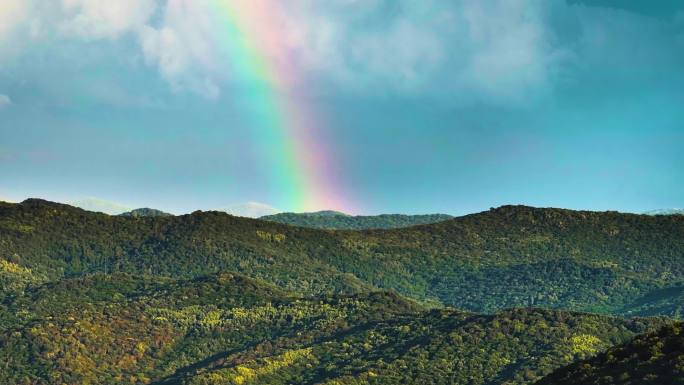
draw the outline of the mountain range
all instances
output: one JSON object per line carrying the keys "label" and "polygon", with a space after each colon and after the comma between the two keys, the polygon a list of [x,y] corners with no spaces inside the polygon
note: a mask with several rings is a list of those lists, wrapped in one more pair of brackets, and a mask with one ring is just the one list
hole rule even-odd
{"label": "mountain range", "polygon": [[394,214],[385,214],[374,216],[353,216],[343,213],[335,211],[321,211],[309,213],[281,213],[259,217],[259,219],[298,226],[323,229],[345,229],[350,230],[373,229],[386,229],[408,227],[418,225],[435,223],[447,220],[452,218],[452,216],[444,214],[410,215]]}
{"label": "mountain range", "polygon": [[[15,384],[151,383],[156,384],[384,384],[388,383],[531,384],[545,377],[561,381],[578,366],[564,366],[583,359],[595,368],[621,360],[590,361],[629,343],[666,329],[684,314],[684,217],[641,215],[511,206],[423,225],[403,228],[333,231],[232,216],[221,212],[200,212],[177,216],[110,216],[36,198],[17,204],[0,202],[0,362],[4,362],[0,383]],[[677,351],[661,364],[666,367],[679,365]],[[582,377],[592,384],[592,373],[605,373],[600,368]],[[645,368],[630,378],[652,374]],[[340,214],[322,213],[335,219]]]}
{"label": "mountain range", "polygon": [[[353,216],[340,212],[330,210],[306,213],[277,213],[277,210],[266,205],[252,202],[242,205],[235,205],[219,210],[229,214],[243,217],[254,218],[296,226],[323,229],[354,229],[358,230],[365,229],[384,229],[408,227],[417,225],[434,223],[453,218],[452,216],[444,214],[410,215],[396,214],[385,214],[373,216]],[[121,216],[143,217],[166,216],[174,215],[159,210],[148,208],[139,208],[119,214]],[[271,214],[261,216],[262,212]]]}

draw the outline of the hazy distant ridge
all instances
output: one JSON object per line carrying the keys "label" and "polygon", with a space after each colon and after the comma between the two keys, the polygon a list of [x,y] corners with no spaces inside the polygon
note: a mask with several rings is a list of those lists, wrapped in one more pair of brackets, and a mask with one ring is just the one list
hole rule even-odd
{"label": "hazy distant ridge", "polygon": [[343,213],[335,211],[321,211],[309,213],[285,213],[263,216],[258,219],[304,227],[324,229],[345,229],[350,230],[373,229],[387,229],[408,227],[418,225],[435,223],[451,219],[452,216],[445,214],[408,215],[398,214],[385,214],[374,216],[353,216]]}
{"label": "hazy distant ridge", "polygon": [[644,212],[644,214],[649,215],[684,215],[684,209],[676,208],[673,208],[669,209],[661,209]]}

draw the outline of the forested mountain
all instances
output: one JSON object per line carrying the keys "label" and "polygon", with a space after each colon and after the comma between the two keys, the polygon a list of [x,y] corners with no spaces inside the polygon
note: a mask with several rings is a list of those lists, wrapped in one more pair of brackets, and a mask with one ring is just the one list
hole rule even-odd
{"label": "forested mountain", "polygon": [[387,229],[408,227],[418,225],[435,223],[447,220],[452,218],[452,216],[444,214],[410,215],[394,214],[385,214],[374,216],[353,216],[334,211],[320,211],[309,213],[282,213],[260,217],[259,219],[298,226],[323,229],[344,229],[351,230],[374,229]]}
{"label": "forested mountain", "polygon": [[118,215],[128,217],[159,217],[174,216],[171,214],[167,213],[160,210],[148,208],[139,208]]}
{"label": "forested mountain", "polygon": [[[31,277],[55,278],[97,272],[117,272],[142,273],[189,278],[220,271],[234,271],[272,283],[284,289],[310,294],[363,292],[373,288],[392,289],[420,301],[445,304],[475,312],[494,312],[503,308],[532,306],[618,314],[674,314],[681,306],[682,297],[676,294],[684,281],[684,216],[650,216],[604,212],[589,212],[509,206],[429,225],[387,230],[343,231],[318,230],[232,216],[217,212],[198,212],[188,215],[169,217],[113,217],[40,200],[28,200],[20,204],[0,203],[0,252],[19,269],[31,269]],[[19,281],[29,279],[29,273],[2,273]],[[657,303],[664,295],[671,298],[664,308]]]}
{"label": "forested mountain", "polygon": [[5,299],[0,308],[0,384],[15,384],[388,384],[424,383],[453,384],[527,384],[576,359],[584,358],[635,335],[664,325],[667,320],[654,318],[629,320],[588,314],[530,309],[504,311],[493,315],[481,315],[450,309],[430,310],[390,292],[305,297],[238,274],[223,273],[189,279],[177,279],[116,273],[107,275],[99,274],[57,281],[34,287]]}
{"label": "forested mountain", "polygon": [[684,323],[679,323],[668,325],[655,332],[639,336],[632,341],[623,345],[615,347],[590,359],[580,361],[558,370],[540,381],[537,385],[584,385],[603,384],[607,385],[618,384],[641,384],[680,385],[684,384]]}
{"label": "forested mountain", "polygon": [[[397,229],[352,231],[314,229],[232,216],[219,212],[200,212],[179,216],[110,216],[33,198],[19,204],[0,203],[0,383],[15,384],[351,384],[529,384],[574,361],[588,358],[638,335],[672,323],[668,318],[620,318],[613,315],[663,315],[681,318],[684,301],[684,217],[589,212],[509,206],[433,224]],[[669,357],[659,368],[680,364]]]}

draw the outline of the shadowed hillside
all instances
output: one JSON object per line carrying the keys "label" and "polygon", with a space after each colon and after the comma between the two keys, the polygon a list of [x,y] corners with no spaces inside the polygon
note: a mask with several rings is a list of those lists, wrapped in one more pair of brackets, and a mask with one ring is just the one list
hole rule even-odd
{"label": "shadowed hillside", "polygon": [[618,384],[644,384],[677,385],[684,384],[684,324],[678,323],[664,327],[656,332],[641,335],[626,344],[612,348],[596,357],[578,362],[558,370],[536,384],[540,385],[580,385],[603,384],[607,385]]}

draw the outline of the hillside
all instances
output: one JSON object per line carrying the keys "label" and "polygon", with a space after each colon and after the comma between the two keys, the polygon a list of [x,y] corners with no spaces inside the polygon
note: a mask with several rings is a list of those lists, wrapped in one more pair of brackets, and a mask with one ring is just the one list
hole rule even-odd
{"label": "hillside", "polygon": [[128,217],[162,217],[173,216],[173,214],[166,213],[160,210],[148,208],[138,208],[118,215]]}
{"label": "hillside", "polygon": [[662,326],[667,321],[658,319],[625,319],[569,312],[528,309],[504,311],[494,315],[481,315],[449,309],[428,310],[393,293],[380,292],[343,296],[305,297],[238,274],[223,273],[189,279],[177,279],[116,273],[59,280],[30,288],[23,294],[6,299],[0,306],[0,384],[231,384],[254,383],[283,384],[364,384],[445,383],[478,385],[494,383],[527,384],[576,359],[582,359],[643,332]]}
{"label": "hillside", "polygon": [[[684,301],[684,217],[634,215],[509,206],[433,224],[387,230],[320,230],[232,216],[219,212],[198,212],[180,216],[110,216],[33,198],[19,204],[0,203],[0,384],[129,384],[186,385],[231,384],[391,384],[420,383],[485,385],[496,384],[530,384],[578,360],[584,360],[672,322],[664,318],[624,318],[573,311],[578,310],[620,315],[666,315],[681,318]],[[626,363],[637,368],[656,361],[650,357]],[[665,368],[673,362],[670,358],[657,368]],[[641,377],[651,369],[634,372]]]}
{"label": "hillside", "polygon": [[[93,213],[68,206],[39,200],[28,200],[19,204],[0,203],[0,252],[11,266],[5,275],[20,288],[32,280],[52,279],[96,272],[129,272],[188,278],[224,271],[233,271],[274,284],[281,288],[309,294],[360,293],[377,288],[390,289],[421,301],[442,303],[471,311],[492,313],[505,308],[531,306],[615,314],[661,314],[656,304],[644,310],[647,302],[681,286],[684,278],[684,216],[650,216],[604,212],[590,212],[510,206],[429,225],[387,230],[341,231],[318,230],[232,216],[217,212],[197,212],[183,216],[130,218]],[[681,304],[682,296],[673,295],[662,314],[669,314]]]}
{"label": "hillside", "polygon": [[334,211],[321,211],[310,213],[282,213],[260,217],[259,219],[298,226],[305,227],[323,229],[344,229],[351,230],[374,229],[388,229],[408,227],[412,226],[435,223],[447,220],[453,218],[445,214],[411,215],[391,214],[386,214],[374,216],[353,216]]}
{"label": "hillside", "polygon": [[626,344],[612,348],[591,359],[580,361],[558,370],[537,383],[539,385],[580,385],[603,384],[607,385],[618,384],[644,384],[677,385],[684,384],[684,323],[665,326],[656,332],[641,335]]}

